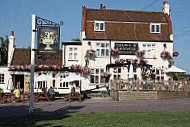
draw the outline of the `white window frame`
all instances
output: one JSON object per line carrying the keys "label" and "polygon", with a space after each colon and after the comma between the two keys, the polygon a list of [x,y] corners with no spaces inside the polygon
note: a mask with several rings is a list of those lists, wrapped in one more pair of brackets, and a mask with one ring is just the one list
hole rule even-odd
{"label": "white window frame", "polygon": [[[109,43],[104,43],[106,42],[102,43],[104,42],[97,42],[96,45],[96,57],[108,57],[110,55],[109,48]],[[105,45],[104,46],[104,47],[101,46]]]}
{"label": "white window frame", "polygon": [[[91,79],[90,79],[90,82],[91,84],[105,84],[105,78],[104,77],[102,77],[102,75],[105,72],[105,69],[104,68],[93,68],[93,69],[91,69],[91,75],[90,76],[94,76],[93,78],[94,78],[94,82],[91,82]],[[96,76],[98,76],[98,81],[96,80]],[[104,82],[101,81],[102,78],[103,78]],[[98,73],[96,73],[96,70],[98,70]],[[90,78],[92,78],[90,77]]]}
{"label": "white window frame", "polygon": [[[78,47],[69,47],[68,51],[69,50],[69,53],[68,58],[69,56],[68,60],[78,60]],[[72,50],[71,52],[70,50],[71,48]],[[76,58],[75,56],[76,54]],[[70,57],[71,55],[71,59]],[[75,51],[75,49],[76,49],[76,50]]]}
{"label": "white window frame", "polygon": [[[161,33],[161,24],[157,23],[151,23],[150,26],[150,33]],[[152,31],[152,27],[154,26],[154,31]],[[157,32],[157,28],[158,26],[159,30]]]}
{"label": "white window frame", "polygon": [[68,76],[69,76],[69,73],[65,73],[67,72],[60,74],[60,81],[59,88],[69,88],[69,82],[62,82],[62,80]]}
{"label": "white window frame", "polygon": [[[94,31],[105,31],[105,21],[94,21]],[[103,29],[101,29],[101,25],[103,25]],[[97,27],[97,25],[98,25],[98,26]]]}
{"label": "white window frame", "polygon": [[121,79],[121,74],[122,68],[121,67],[117,67],[113,72],[113,79]]}
{"label": "white window frame", "polygon": [[40,89],[47,88],[47,81],[37,81],[35,84],[35,89]]}
{"label": "white window frame", "polygon": [[156,43],[143,43],[142,46],[143,52],[145,53],[144,56],[145,59],[152,58],[156,58]]}
{"label": "white window frame", "polygon": [[0,74],[0,84],[4,84],[5,82],[5,74]]}

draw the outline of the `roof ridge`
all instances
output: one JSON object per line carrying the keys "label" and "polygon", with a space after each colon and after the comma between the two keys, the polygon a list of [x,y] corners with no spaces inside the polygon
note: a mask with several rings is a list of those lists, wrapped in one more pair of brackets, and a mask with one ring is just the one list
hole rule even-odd
{"label": "roof ridge", "polygon": [[161,11],[145,11],[133,10],[129,10],[121,9],[123,10],[115,9],[98,9],[90,8],[86,8],[87,10],[91,10],[104,11],[123,11],[134,12],[138,12],[151,13],[164,13]]}

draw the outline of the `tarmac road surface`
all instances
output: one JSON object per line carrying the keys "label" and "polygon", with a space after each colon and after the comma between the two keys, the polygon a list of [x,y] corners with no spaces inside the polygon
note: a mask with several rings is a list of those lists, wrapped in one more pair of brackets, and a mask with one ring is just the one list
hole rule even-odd
{"label": "tarmac road surface", "polygon": [[[49,102],[47,101],[40,101],[34,104],[34,112],[35,114],[48,113],[59,114],[63,113],[78,112],[173,112],[186,111],[190,111],[190,100],[189,98],[177,100],[161,100],[147,101],[143,100],[133,101],[118,102],[108,98],[96,98],[91,99],[88,99],[84,101],[80,102],[76,101],[70,103],[68,102],[64,102],[64,100],[63,99],[59,99],[54,101]],[[0,118],[15,117],[19,117],[23,116],[28,115],[28,107],[29,103],[28,102],[24,104],[22,102],[19,102],[15,103],[6,103],[2,105],[0,103]]]}

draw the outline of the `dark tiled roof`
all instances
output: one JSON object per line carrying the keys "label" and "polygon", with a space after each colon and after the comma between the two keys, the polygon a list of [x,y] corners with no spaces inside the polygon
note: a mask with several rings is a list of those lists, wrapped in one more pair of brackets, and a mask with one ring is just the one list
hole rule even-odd
{"label": "dark tiled roof", "polygon": [[[116,10],[102,9],[87,9],[83,6],[83,23],[82,30],[85,30],[86,38],[87,39],[99,39],[116,40],[120,40],[141,41],[170,41],[169,37],[172,32],[172,26],[169,27],[171,24],[167,23],[169,22],[166,16],[166,15],[161,12],[153,12],[133,11]],[[94,29],[94,22],[95,20],[106,21],[105,26],[105,32],[95,32]],[[162,23],[161,28],[161,33],[157,34],[151,34],[150,31],[150,23]]]}
{"label": "dark tiled roof", "polygon": [[150,32],[150,28],[149,24],[136,24],[128,23],[130,24],[116,23],[106,23],[105,32],[94,32],[94,24],[92,21],[91,23],[87,23],[86,30],[86,38],[89,39],[104,39],[119,40],[123,40],[140,41],[170,41],[169,37],[168,26],[169,25],[162,25],[161,29],[161,33],[159,34],[151,34]]}
{"label": "dark tiled roof", "polygon": [[129,22],[144,22],[161,23],[167,23],[167,19],[166,18],[162,12],[154,12],[136,11],[119,10],[101,9],[87,9],[87,17],[86,15],[87,20],[97,20],[108,21],[112,21]]}
{"label": "dark tiled roof", "polygon": [[[12,62],[12,65],[30,65],[30,49],[18,48],[16,48],[14,54]],[[62,50],[60,50],[58,54],[54,55],[50,54],[46,54],[46,55],[47,56],[42,59],[37,59],[42,55],[36,55],[36,52],[35,55],[35,61],[36,65],[57,65],[62,66]],[[48,56],[51,59],[47,59]],[[55,59],[55,57],[57,58],[59,59]]]}

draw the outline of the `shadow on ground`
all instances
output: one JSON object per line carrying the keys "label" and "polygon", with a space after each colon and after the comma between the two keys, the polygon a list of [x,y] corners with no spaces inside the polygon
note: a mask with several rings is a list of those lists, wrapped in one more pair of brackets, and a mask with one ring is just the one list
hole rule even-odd
{"label": "shadow on ground", "polygon": [[[67,106],[51,112],[47,111],[43,111],[42,109],[38,108],[39,109],[34,109],[34,112],[31,114],[28,113],[28,106],[22,105],[18,106],[10,106],[0,107],[0,127],[2,126],[3,127],[20,126],[18,127],[25,126],[36,126],[36,123],[42,121],[60,120],[70,117],[69,113],[77,113],[79,109],[83,108],[85,106]],[[48,124],[44,124],[46,125],[41,125],[44,126],[52,126]]]}

